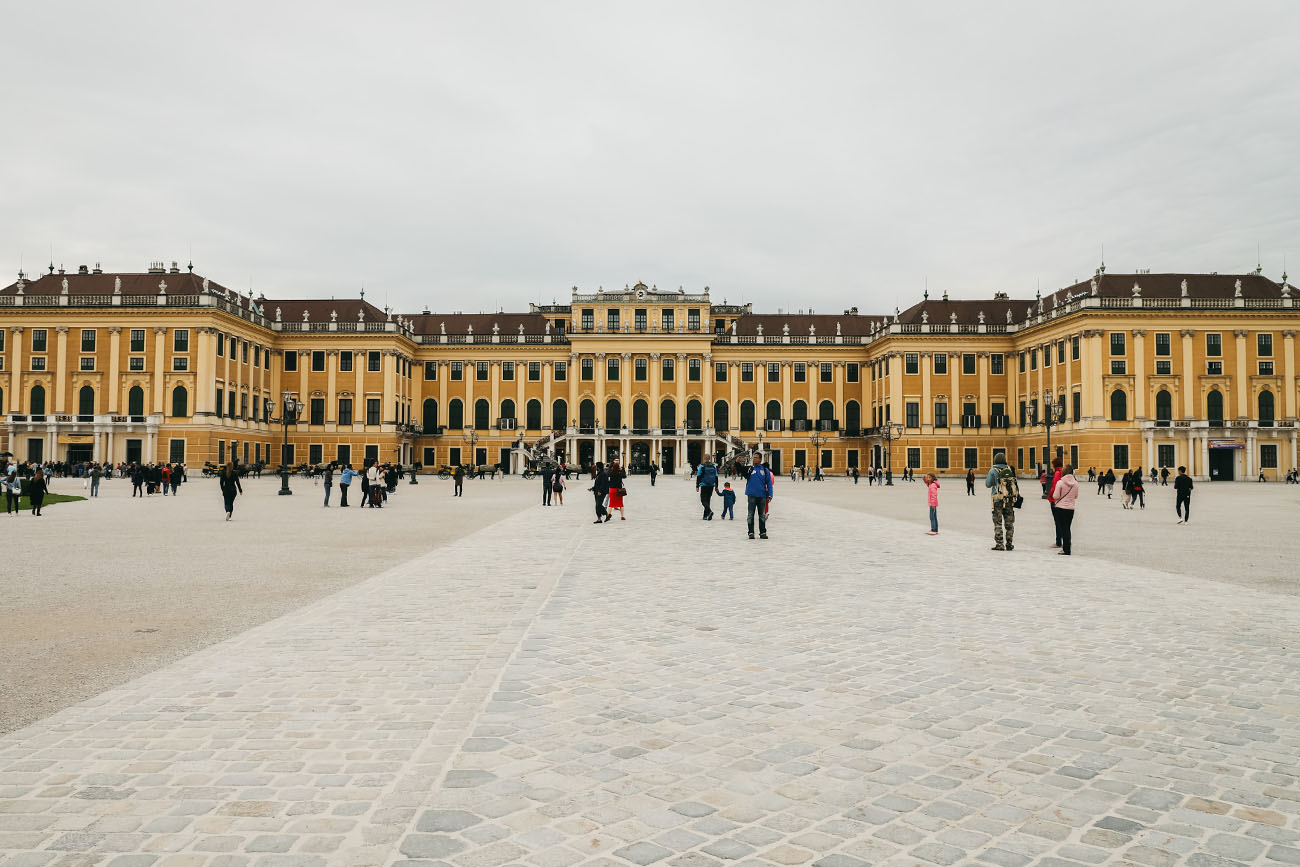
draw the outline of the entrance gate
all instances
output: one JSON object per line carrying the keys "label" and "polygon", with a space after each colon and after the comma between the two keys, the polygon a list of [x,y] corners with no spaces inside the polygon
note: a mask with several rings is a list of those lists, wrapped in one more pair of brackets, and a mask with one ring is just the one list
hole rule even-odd
{"label": "entrance gate", "polygon": [[1235,456],[1236,450],[1229,448],[1210,448],[1209,453],[1210,477],[1211,481],[1233,481],[1235,470]]}

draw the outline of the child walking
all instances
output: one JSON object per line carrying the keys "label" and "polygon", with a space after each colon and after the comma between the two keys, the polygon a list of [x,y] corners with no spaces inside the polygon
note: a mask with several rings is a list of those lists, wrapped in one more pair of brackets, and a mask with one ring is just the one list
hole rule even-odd
{"label": "child walking", "polygon": [[935,475],[931,473],[926,473],[923,478],[927,488],[930,524],[930,529],[926,535],[938,535],[938,522],[937,518],[938,496],[940,485]]}
{"label": "child walking", "polygon": [[731,484],[726,482],[722,494],[723,507],[721,520],[726,520],[730,514],[730,520],[734,520],[734,505],[736,498],[736,493],[731,489]]}

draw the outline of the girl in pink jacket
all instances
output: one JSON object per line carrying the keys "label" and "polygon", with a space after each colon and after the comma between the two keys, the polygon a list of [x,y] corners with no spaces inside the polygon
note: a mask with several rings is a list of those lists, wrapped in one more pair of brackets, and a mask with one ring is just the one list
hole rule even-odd
{"label": "girl in pink jacket", "polygon": [[938,496],[938,492],[940,485],[935,475],[931,473],[927,473],[923,478],[927,488],[930,523],[931,526],[926,535],[938,535],[938,522],[937,518]]}

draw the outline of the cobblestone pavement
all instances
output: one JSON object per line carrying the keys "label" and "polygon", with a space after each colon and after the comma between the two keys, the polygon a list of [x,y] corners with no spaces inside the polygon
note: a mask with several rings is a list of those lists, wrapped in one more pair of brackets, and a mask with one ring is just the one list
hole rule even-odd
{"label": "cobblestone pavement", "polygon": [[787,497],[776,501],[768,542],[746,540],[742,522],[701,522],[687,485],[633,486],[628,519],[596,527],[577,485],[566,508],[537,507],[0,739],[0,865],[303,867],[368,864],[717,867],[721,865],[1088,864],[1191,865],[1300,864],[1300,699],[1295,642],[1300,615],[1290,597],[1096,560],[1025,549],[996,555],[983,535],[922,536],[917,526]]}

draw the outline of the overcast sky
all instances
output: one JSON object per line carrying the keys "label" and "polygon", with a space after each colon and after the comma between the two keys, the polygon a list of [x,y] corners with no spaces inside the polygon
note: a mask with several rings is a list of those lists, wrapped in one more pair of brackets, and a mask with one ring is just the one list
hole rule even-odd
{"label": "overcast sky", "polygon": [[491,310],[567,298],[570,286],[620,288],[637,280],[775,308],[883,312],[918,300],[924,286],[960,297],[1027,296],[1091,276],[1104,246],[1108,271],[1242,271],[1254,269],[1258,244],[1266,276],[1280,278],[1284,253],[1300,273],[1300,6],[1296,2],[938,3],[603,3],[32,3],[7,6],[0,146],[0,265],[7,284],[20,268],[102,263],[107,270],[139,271],[153,259],[177,260],[226,285],[278,298],[355,295],[404,310]]}

